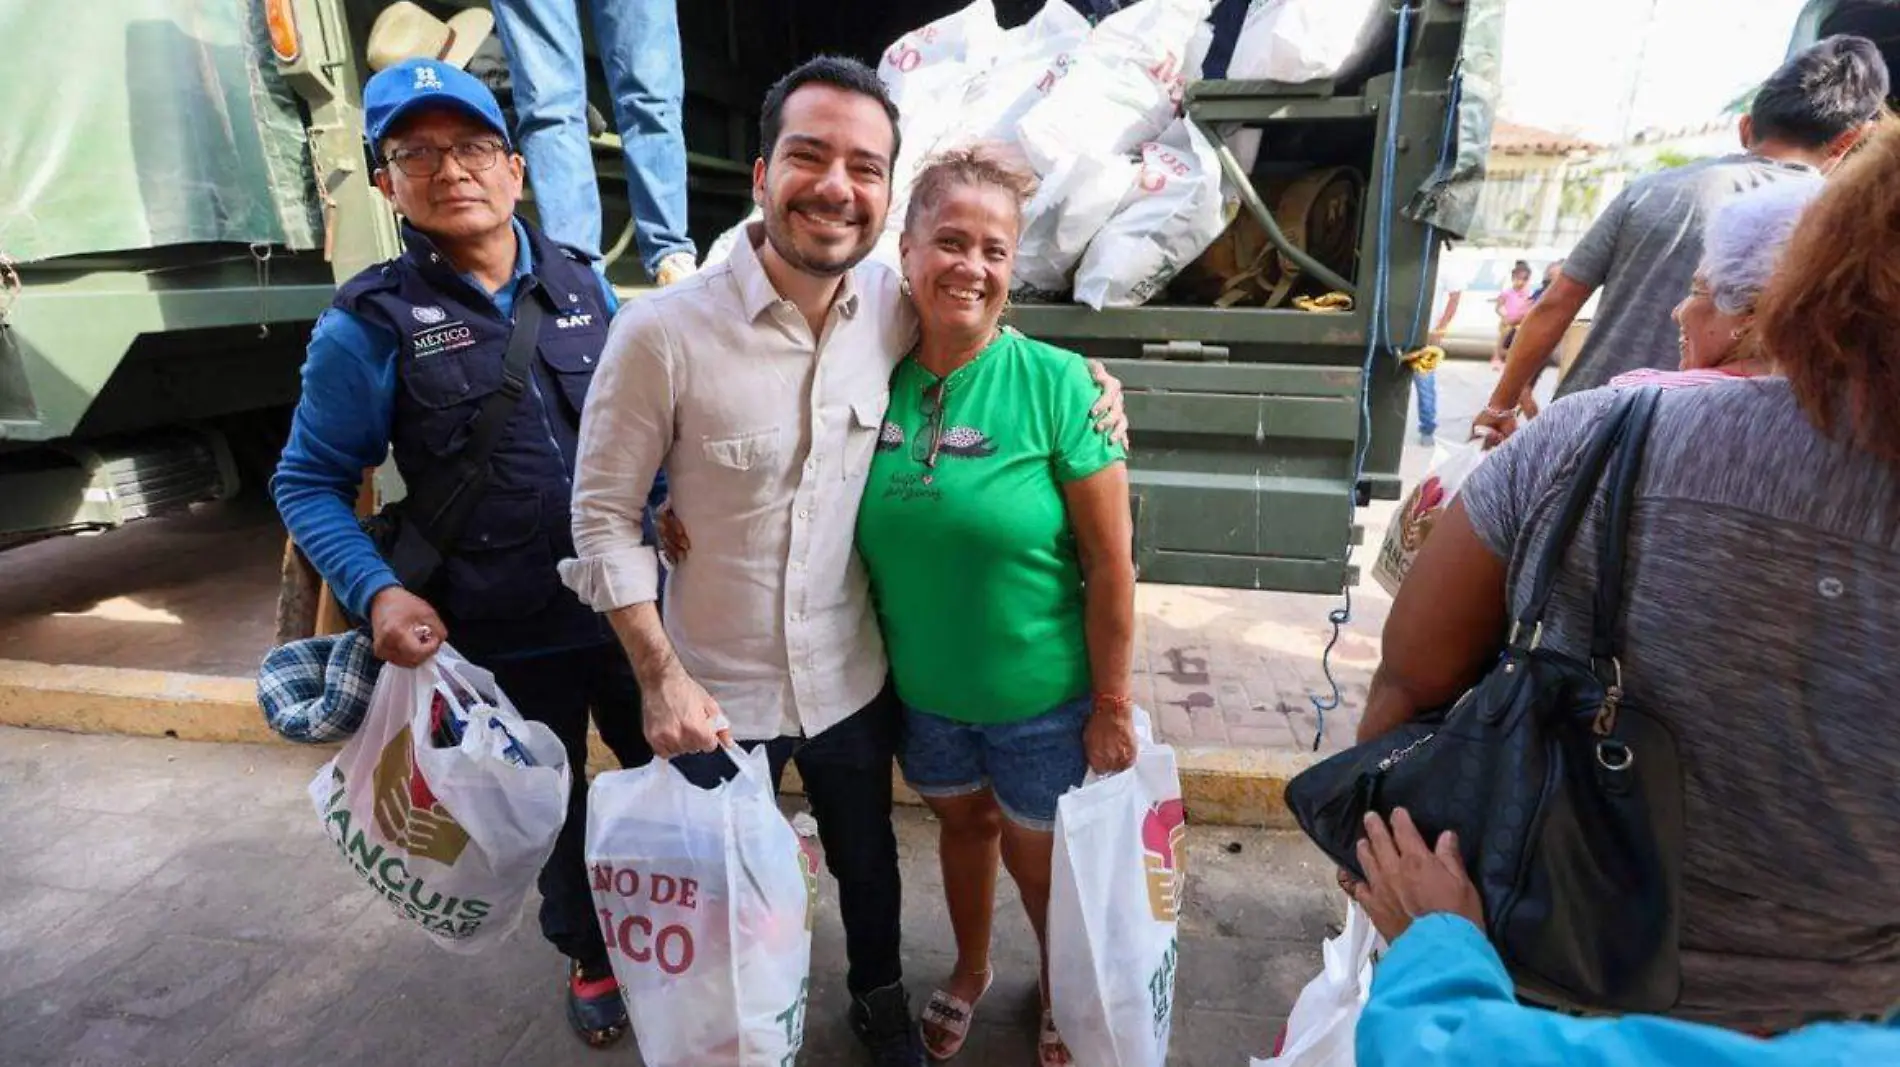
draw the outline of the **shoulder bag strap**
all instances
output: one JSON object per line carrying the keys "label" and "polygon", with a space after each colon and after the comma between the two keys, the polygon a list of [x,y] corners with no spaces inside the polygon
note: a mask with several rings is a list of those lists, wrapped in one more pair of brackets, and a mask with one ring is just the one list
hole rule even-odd
{"label": "shoulder bag strap", "polygon": [[490,472],[489,461],[528,385],[531,361],[537,345],[544,310],[539,293],[539,281],[532,279],[517,294],[514,321],[506,350],[501,387],[486,399],[472,424],[468,442],[451,465],[414,495],[411,514],[420,524],[420,531],[438,551],[446,556],[485,489]]}
{"label": "shoulder bag strap", "polygon": [[1636,501],[1636,488],[1651,427],[1662,391],[1652,386],[1636,391],[1607,480],[1609,489],[1605,523],[1599,539],[1591,655],[1600,672],[1612,671],[1605,683],[1613,683],[1619,646],[1615,633],[1622,614],[1628,526]]}
{"label": "shoulder bag strap", "polygon": [[1554,588],[1556,575],[1590,503],[1596,494],[1604,471],[1617,445],[1622,429],[1631,413],[1638,394],[1625,393],[1620,395],[1594,428],[1581,453],[1553,530],[1534,566],[1532,592],[1528,605],[1514,622],[1508,643],[1515,646],[1523,642],[1534,648],[1541,642],[1541,624]]}

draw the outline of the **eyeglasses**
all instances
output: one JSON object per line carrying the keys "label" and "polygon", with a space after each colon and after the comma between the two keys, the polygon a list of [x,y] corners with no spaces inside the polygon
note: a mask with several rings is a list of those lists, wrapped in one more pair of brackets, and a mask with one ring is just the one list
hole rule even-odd
{"label": "eyeglasses", "polygon": [[928,449],[921,448],[924,442],[921,438],[913,442],[912,459],[934,470],[943,437],[945,381],[940,380],[924,388],[920,405],[920,412],[928,421]]}
{"label": "eyeglasses", "polygon": [[388,154],[388,162],[410,178],[428,178],[436,176],[440,171],[446,156],[452,154],[463,169],[471,173],[489,170],[500,160],[506,146],[498,141],[489,139],[456,143],[448,149],[432,146],[419,146],[394,150]]}

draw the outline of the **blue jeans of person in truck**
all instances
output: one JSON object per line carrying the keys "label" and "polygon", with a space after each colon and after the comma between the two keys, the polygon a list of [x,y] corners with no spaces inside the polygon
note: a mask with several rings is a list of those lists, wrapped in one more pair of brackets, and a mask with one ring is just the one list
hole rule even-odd
{"label": "blue jeans of person in truck", "polygon": [[494,0],[493,11],[509,65],[517,117],[517,133],[542,230],[554,240],[583,249],[598,259],[602,251],[601,203],[586,118],[587,80],[580,13],[583,4],[590,9],[595,40],[611,98],[611,120],[621,136],[638,255],[650,276],[668,255],[695,252],[687,231],[686,152],[682,126],[684,79],[675,0]]}
{"label": "blue jeans of person in truck", "polygon": [[1413,377],[1418,403],[1418,430],[1421,438],[1429,438],[1435,435],[1438,422],[1437,409],[1438,394],[1435,372],[1414,373]]}

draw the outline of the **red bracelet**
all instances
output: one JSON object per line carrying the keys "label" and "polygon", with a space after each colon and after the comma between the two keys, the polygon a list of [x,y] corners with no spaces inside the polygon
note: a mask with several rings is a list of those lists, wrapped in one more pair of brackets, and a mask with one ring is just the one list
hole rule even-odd
{"label": "red bracelet", "polygon": [[1131,713],[1135,706],[1135,702],[1132,697],[1110,694],[1094,694],[1093,699],[1093,711],[1097,712],[1107,710],[1124,713]]}

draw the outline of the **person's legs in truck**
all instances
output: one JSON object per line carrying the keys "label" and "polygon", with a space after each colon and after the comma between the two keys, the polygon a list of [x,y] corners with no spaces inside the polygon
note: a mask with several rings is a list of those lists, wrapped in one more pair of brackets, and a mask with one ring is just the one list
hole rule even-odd
{"label": "person's legs in truck", "polygon": [[601,210],[595,168],[588,139],[585,60],[577,0],[493,0],[497,28],[508,58],[516,115],[516,138],[524,158],[541,229],[553,240],[582,249],[597,259],[601,253]]}
{"label": "person's legs in truck", "polygon": [[696,261],[695,249],[688,234],[686,152],[682,126],[684,83],[677,10],[673,0],[590,0],[597,42],[611,97],[613,122],[621,137],[637,249],[647,274],[664,286],[693,272]]}

